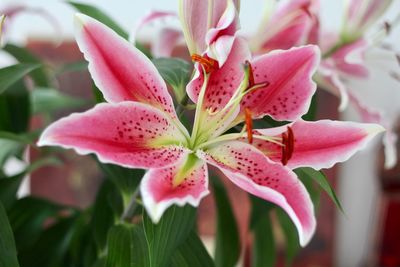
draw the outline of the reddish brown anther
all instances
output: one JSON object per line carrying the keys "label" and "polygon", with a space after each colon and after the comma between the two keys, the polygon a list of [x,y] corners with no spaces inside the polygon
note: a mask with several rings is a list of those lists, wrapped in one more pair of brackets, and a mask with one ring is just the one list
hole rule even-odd
{"label": "reddish brown anther", "polygon": [[282,133],[282,145],[283,143],[282,150],[282,156],[281,161],[283,165],[287,165],[288,162],[291,158],[293,154],[294,150],[294,135],[293,131],[291,127],[287,127],[287,132]]}
{"label": "reddish brown anther", "polygon": [[219,68],[219,65],[217,61],[207,56],[201,56],[197,54],[192,54],[191,57],[192,61],[197,62],[202,65],[204,69],[207,74]]}
{"label": "reddish brown anther", "polygon": [[247,59],[245,63],[248,68],[249,78],[248,77],[249,83],[248,88],[252,88],[255,84],[254,74],[253,71],[251,63],[250,63]]}
{"label": "reddish brown anther", "polygon": [[251,115],[251,112],[249,108],[245,108],[245,121],[247,133],[248,140],[251,145],[253,141],[253,123]]}

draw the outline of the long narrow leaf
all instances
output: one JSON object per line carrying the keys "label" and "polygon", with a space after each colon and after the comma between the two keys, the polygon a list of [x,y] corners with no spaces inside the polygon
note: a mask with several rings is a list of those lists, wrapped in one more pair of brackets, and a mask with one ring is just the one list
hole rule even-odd
{"label": "long narrow leaf", "polygon": [[40,66],[39,64],[17,64],[3,68],[0,69],[0,94],[4,93],[4,92],[14,84],[21,79],[26,75]]}
{"label": "long narrow leaf", "polygon": [[215,259],[215,263],[217,267],[226,267],[235,266],[240,256],[240,241],[237,223],[234,215],[232,209],[228,195],[224,186],[218,178],[214,176],[211,180],[214,191],[214,194],[217,211],[217,231],[216,238]]}
{"label": "long narrow leaf", "polygon": [[6,212],[1,202],[0,203],[0,259],[0,267],[17,267],[19,266],[17,258],[17,253],[14,238]]}

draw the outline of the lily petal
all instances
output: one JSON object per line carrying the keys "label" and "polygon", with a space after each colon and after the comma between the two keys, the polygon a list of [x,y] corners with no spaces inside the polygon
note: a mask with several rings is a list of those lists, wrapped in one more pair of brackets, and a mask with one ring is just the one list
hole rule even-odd
{"label": "lily petal", "polygon": [[298,119],[308,111],[312,96],[316,89],[316,83],[311,79],[319,64],[320,52],[317,46],[311,45],[287,50],[276,50],[257,58],[251,62],[253,69],[255,83],[260,84],[265,83],[266,85],[246,95],[242,101],[241,106],[241,114],[236,121],[243,121],[245,108],[250,109],[254,118],[260,118],[266,115],[270,116],[276,120],[283,121],[294,121]]}
{"label": "lily petal", "polygon": [[[208,175],[207,166],[205,162],[190,155],[190,156],[183,158],[175,165],[166,168],[150,169],[145,175],[142,180],[141,187],[141,193],[144,207],[154,223],[157,223],[166,209],[175,204],[181,206],[188,204],[197,207],[202,198],[209,194],[208,185]],[[181,180],[178,184],[174,184],[177,179]]]}
{"label": "lily petal", "polygon": [[38,146],[60,146],[64,148],[71,148],[81,155],[92,153],[96,154],[100,161],[106,163],[112,163],[131,168],[157,168],[171,165],[188,153],[188,149],[182,147],[186,142],[185,134],[161,111],[148,105],[135,102],[123,102],[116,104],[101,103],[97,105],[92,109],[83,113],[75,113],[52,124],[44,131],[38,142]]}
{"label": "lily petal", "polygon": [[344,46],[333,54],[328,60],[332,60],[336,69],[344,74],[349,75],[355,77],[364,78],[368,77],[369,73],[368,69],[365,65],[364,57],[365,52],[368,47],[368,43],[362,39],[352,43]]}
{"label": "lily petal", "polygon": [[277,163],[272,162],[259,151],[250,145],[236,141],[221,143],[203,152],[198,152],[199,157],[204,159],[210,164],[217,167],[235,184],[244,190],[261,198],[271,202],[279,206],[286,211],[297,228],[301,245],[304,246],[309,242],[315,230],[316,224],[313,206],[307,191],[303,185],[291,170]]}
{"label": "lily petal", "polygon": [[319,11],[319,0],[293,0],[291,1],[283,1],[279,2],[277,9],[267,23],[260,26],[260,30],[254,37],[252,41],[254,49],[259,52],[265,52],[277,49],[288,49],[294,46],[302,45],[308,43],[316,43],[318,36],[313,36],[318,32],[319,22],[317,11]]}
{"label": "lily petal", "polygon": [[[365,148],[374,136],[384,131],[383,127],[377,124],[372,124],[323,120],[312,122],[300,120],[294,123],[289,125],[294,133],[294,146],[292,156],[286,165],[292,169],[300,167],[311,167],[318,170],[324,168],[331,168],[335,163],[346,161],[357,152]],[[270,142],[257,140],[255,139],[253,145],[272,160],[277,162],[281,162],[282,152],[282,147]],[[287,130],[287,126],[283,126],[276,128],[256,130],[257,133],[267,136],[271,136],[280,137],[282,133]]]}
{"label": "lily petal", "polygon": [[[227,59],[225,64],[218,69],[211,72],[208,80],[208,84],[205,95],[204,101],[203,103],[206,109],[210,108],[213,110],[218,110],[224,107],[238,88],[243,79],[244,75],[243,66],[246,60],[250,60],[251,55],[245,39],[236,36],[233,41],[232,48]],[[199,65],[194,78],[188,85],[187,90],[188,95],[193,102],[197,103],[199,94],[204,81],[204,74]]]}
{"label": "lily petal", "polygon": [[[244,63],[252,57],[246,42],[242,37],[235,37],[233,42],[232,49],[230,52],[225,64],[220,68],[209,73],[208,81],[202,105],[201,121],[202,121],[200,132],[205,131],[212,132],[212,136],[217,136],[224,132],[226,129],[237,116],[239,109],[231,112],[231,108],[221,112],[231,99],[234,94],[238,89],[244,77]],[[187,86],[187,92],[189,96],[194,102],[198,101],[199,94],[204,82],[204,74],[200,66],[197,66],[195,77]],[[218,39],[224,38],[223,36]]]}
{"label": "lily petal", "polygon": [[[236,31],[238,26],[236,9],[238,9],[239,1],[227,0],[200,1],[196,0],[180,0],[180,10],[179,14],[185,38],[190,54],[202,54],[207,50],[207,46],[214,42],[217,37],[227,34],[232,36]],[[211,32],[208,36],[209,29]]]}
{"label": "lily petal", "polygon": [[85,58],[89,61],[89,70],[96,85],[102,92],[106,100],[111,103],[116,103],[124,101],[136,101],[152,105],[169,114],[173,118],[177,118],[173,105],[172,99],[168,92],[167,87],[165,83],[155,67],[148,58],[131,44],[119,36],[106,26],[94,19],[82,14],[76,14],[76,38],[80,49],[84,54]]}
{"label": "lily petal", "polygon": [[350,40],[355,40],[359,38],[366,30],[381,17],[391,4],[394,0],[345,0],[345,18],[343,27],[343,31],[346,38],[350,38]]}

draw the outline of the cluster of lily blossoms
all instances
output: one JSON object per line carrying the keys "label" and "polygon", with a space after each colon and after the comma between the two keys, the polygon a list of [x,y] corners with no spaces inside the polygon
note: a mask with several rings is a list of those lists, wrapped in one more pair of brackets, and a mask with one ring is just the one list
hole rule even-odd
{"label": "cluster of lily blossoms", "polygon": [[[301,245],[306,245],[313,235],[316,225],[313,206],[308,192],[292,170],[299,167],[327,168],[346,160],[355,153],[366,146],[373,137],[384,130],[380,125],[326,120],[311,122],[300,119],[308,110],[317,86],[312,79],[320,62],[320,52],[317,46],[309,45],[252,56],[246,39],[237,34],[238,26],[238,1],[226,0],[205,1],[181,0],[180,16],[186,42],[195,66],[194,74],[186,89],[189,97],[196,105],[194,122],[190,133],[179,120],[166,84],[151,61],[130,43],[96,20],[81,14],[76,15],[76,40],[87,61],[92,78],[108,103],[101,103],[86,112],[72,114],[53,123],[42,134],[38,142],[40,146],[59,146],[73,149],[80,154],[94,153],[101,162],[117,164],[129,168],[139,168],[148,169],[141,182],[141,195],[144,208],[155,223],[159,221],[164,211],[173,204],[199,206],[200,200],[208,194],[208,166],[213,166],[222,171],[230,181],[249,193],[276,204],[286,211],[297,228]],[[252,121],[266,116],[289,123],[280,127],[264,129],[253,129]],[[236,133],[226,131],[242,125],[243,131]]]}
{"label": "cluster of lily blossoms", "polygon": [[[383,96],[395,98],[398,103],[400,95],[396,92],[399,86],[400,78],[400,57],[393,49],[386,47],[383,42],[400,20],[400,12],[392,22],[385,21],[377,30],[377,23],[392,5],[393,0],[343,0],[344,5],[344,12],[342,16],[342,26],[339,32],[327,32],[321,25],[320,10],[320,0],[287,0],[272,6],[275,1],[269,1],[270,6],[257,34],[250,38],[253,50],[262,53],[276,49],[286,49],[296,45],[315,44],[322,49],[322,60],[315,78],[320,87],[339,97],[341,101],[339,110],[344,111],[350,103],[359,114],[363,122],[374,122],[385,126],[387,130],[384,136],[385,154],[385,166],[391,169],[397,162],[396,143],[397,139],[396,130],[400,110],[392,107],[383,106],[377,100]],[[376,75],[380,85],[368,90],[369,85]],[[368,65],[379,65],[384,71],[378,72]]]}
{"label": "cluster of lily blossoms", "polygon": [[[255,34],[246,36],[249,41],[251,50],[254,54],[259,55],[277,49],[288,49],[294,46],[310,44],[318,45],[322,51],[322,60],[314,77],[320,88],[324,89],[338,97],[340,101],[339,111],[345,111],[350,104],[358,113],[363,122],[379,123],[387,128],[383,140],[385,148],[385,166],[391,169],[397,162],[397,153],[396,148],[397,136],[396,132],[400,111],[396,104],[400,99],[397,89],[400,81],[400,55],[383,43],[386,37],[400,21],[400,13],[393,21],[384,23],[376,30],[377,23],[391,6],[393,0],[343,0],[344,10],[342,17],[342,26],[339,32],[329,32],[322,27],[320,0],[266,0],[265,14]],[[168,24],[164,24],[151,46],[154,56],[166,57],[170,56],[175,47],[179,45],[182,41],[184,33]],[[154,11],[141,20],[132,35],[136,36],[142,27],[154,21],[167,17],[177,17],[173,12]],[[387,102],[388,95],[394,100],[389,104],[381,104]],[[371,85],[374,81],[382,86],[372,88]],[[381,98],[387,100],[378,102]]]}

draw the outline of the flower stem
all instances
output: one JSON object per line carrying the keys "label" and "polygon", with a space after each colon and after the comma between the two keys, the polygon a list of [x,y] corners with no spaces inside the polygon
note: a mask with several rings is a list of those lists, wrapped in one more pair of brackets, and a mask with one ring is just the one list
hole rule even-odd
{"label": "flower stem", "polygon": [[131,199],[127,206],[126,206],[124,211],[121,217],[121,221],[123,221],[130,222],[133,217],[134,214],[137,207],[138,202],[137,199],[140,193],[140,186],[138,186],[132,195]]}

